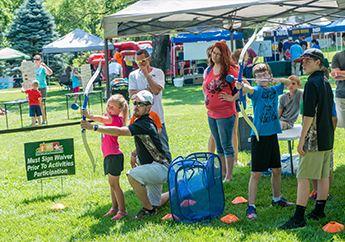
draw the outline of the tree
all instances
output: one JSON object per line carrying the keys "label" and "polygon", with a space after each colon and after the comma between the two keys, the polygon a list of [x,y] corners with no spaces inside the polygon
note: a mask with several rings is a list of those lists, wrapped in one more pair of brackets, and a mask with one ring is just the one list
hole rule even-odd
{"label": "tree", "polygon": [[[45,8],[42,4],[42,0],[26,0],[15,12],[14,20],[10,25],[9,29],[6,34],[7,39],[14,48],[32,56],[42,53],[42,47],[52,42],[58,38],[58,34],[55,30],[56,26],[55,25],[54,19]],[[55,78],[62,69],[62,60],[60,55],[56,55],[50,58],[50,65],[55,66],[53,70]]]}

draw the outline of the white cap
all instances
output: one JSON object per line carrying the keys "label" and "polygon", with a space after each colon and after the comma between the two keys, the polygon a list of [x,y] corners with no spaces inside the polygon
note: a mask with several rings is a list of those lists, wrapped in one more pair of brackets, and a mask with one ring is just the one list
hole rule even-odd
{"label": "white cap", "polygon": [[288,37],[288,40],[293,40],[293,38],[292,37]]}
{"label": "white cap", "polygon": [[299,40],[297,39],[296,38],[295,43],[299,43]]}
{"label": "white cap", "polygon": [[141,101],[145,102],[149,102],[152,106],[153,102],[153,96],[150,91],[145,90],[143,90],[139,92],[138,93],[133,95],[133,99],[134,98],[138,97]]}

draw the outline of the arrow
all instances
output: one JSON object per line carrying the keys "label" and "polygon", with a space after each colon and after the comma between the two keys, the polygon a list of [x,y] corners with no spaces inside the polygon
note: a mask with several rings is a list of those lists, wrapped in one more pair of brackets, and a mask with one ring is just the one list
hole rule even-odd
{"label": "arrow", "polygon": [[[236,78],[232,75],[228,75],[226,78],[227,83],[228,82],[232,82],[233,80],[237,80],[240,78]],[[245,80],[249,80],[260,81],[265,81],[270,82],[273,80],[271,79],[251,79],[245,78]]]}

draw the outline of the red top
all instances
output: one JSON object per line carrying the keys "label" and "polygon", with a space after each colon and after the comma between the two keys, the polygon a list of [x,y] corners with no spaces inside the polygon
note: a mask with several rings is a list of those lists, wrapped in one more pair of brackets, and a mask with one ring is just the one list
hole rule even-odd
{"label": "red top", "polygon": [[[230,117],[235,114],[236,116],[236,110],[235,101],[231,102],[225,101],[221,101],[218,95],[224,92],[228,94],[232,95],[232,91],[230,91],[235,89],[235,84],[236,80],[230,83],[226,82],[226,80],[219,80],[219,75],[214,75],[212,66],[209,73],[206,73],[204,87],[206,95],[205,100],[205,105],[208,110],[207,115],[212,118],[217,119],[222,118],[226,118]],[[238,76],[238,71],[231,66],[228,72],[228,75],[233,75],[236,79]],[[229,84],[231,84],[231,89],[229,85]]]}
{"label": "red top", "polygon": [[38,99],[42,97],[40,90],[39,92],[39,90],[31,89],[26,89],[28,90],[24,90],[26,91],[24,92],[28,94],[29,102],[29,106],[36,105],[40,105],[40,100]]}

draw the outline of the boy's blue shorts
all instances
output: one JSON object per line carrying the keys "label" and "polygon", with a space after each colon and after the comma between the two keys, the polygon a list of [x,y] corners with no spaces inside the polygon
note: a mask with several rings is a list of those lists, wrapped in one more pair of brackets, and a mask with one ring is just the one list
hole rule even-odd
{"label": "boy's blue shorts", "polygon": [[42,115],[41,109],[40,105],[31,105],[29,111],[30,109],[29,113],[30,111],[30,117],[34,117],[37,116],[37,117]]}

